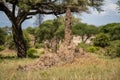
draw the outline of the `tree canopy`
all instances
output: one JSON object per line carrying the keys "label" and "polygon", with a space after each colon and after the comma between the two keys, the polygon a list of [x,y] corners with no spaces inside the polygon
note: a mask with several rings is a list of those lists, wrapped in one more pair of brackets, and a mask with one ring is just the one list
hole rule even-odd
{"label": "tree canopy", "polygon": [[37,36],[37,41],[40,42],[47,40],[51,40],[55,35],[58,39],[63,39],[64,35],[64,25],[61,25],[60,21],[59,23],[56,19],[54,20],[48,20],[42,23],[38,28],[35,33],[36,38]]}
{"label": "tree canopy", "polygon": [[82,37],[82,41],[85,42],[86,42],[86,40],[90,38],[92,36],[96,34],[97,34],[97,27],[93,25],[89,25],[85,23],[78,23],[73,26],[72,27],[72,32],[74,35],[78,35]]}
{"label": "tree canopy", "polygon": [[112,24],[108,24],[100,27],[100,32],[107,34],[109,34],[110,38],[112,39],[110,40],[120,40],[120,34],[119,36],[120,32],[120,23],[110,23]]}

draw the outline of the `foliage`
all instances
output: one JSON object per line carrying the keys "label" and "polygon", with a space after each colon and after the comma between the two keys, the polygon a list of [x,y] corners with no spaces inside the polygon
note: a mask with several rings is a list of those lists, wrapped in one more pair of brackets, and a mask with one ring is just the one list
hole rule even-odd
{"label": "foliage", "polygon": [[99,47],[91,45],[90,45],[83,43],[79,43],[78,46],[78,48],[83,48],[84,50],[84,51],[93,53],[99,50]]}
{"label": "foliage", "polygon": [[6,37],[6,41],[5,45],[10,49],[16,49],[15,46],[14,40],[13,39],[13,35],[9,35]]}
{"label": "foliage", "polygon": [[44,55],[44,51],[45,52],[43,48],[36,49],[34,48],[29,48],[27,51],[27,56],[31,58],[37,58],[41,56],[43,53]]}
{"label": "foliage", "polygon": [[25,31],[23,31],[23,34],[24,38],[27,48],[30,48],[30,40],[29,33],[28,33]]}
{"label": "foliage", "polygon": [[37,41],[41,43],[42,41],[46,40],[50,40],[55,36],[59,39],[63,39],[64,35],[64,26],[60,26],[61,23],[56,20],[48,20],[44,22],[38,27],[38,28],[35,33],[37,40]]}
{"label": "foliage", "polygon": [[[15,44],[13,39],[13,35],[11,34],[6,37],[6,41],[5,45],[10,49],[16,49]],[[24,31],[24,34],[25,42],[27,46],[28,49],[30,46],[29,42],[30,42],[29,34],[28,33]]]}
{"label": "foliage", "polygon": [[57,38],[58,39],[62,40],[64,37],[64,29],[65,29],[64,25],[60,25],[56,32],[55,33],[55,34]]}
{"label": "foliage", "polygon": [[78,35],[82,37],[82,41],[85,42],[86,42],[86,40],[90,38],[92,36],[96,34],[97,34],[98,30],[97,32],[97,27],[93,26],[95,25],[90,25],[83,23],[78,23],[73,26],[72,27],[72,32],[74,35]]}
{"label": "foliage", "polygon": [[87,52],[95,53],[95,52],[99,50],[99,47],[94,46],[90,46],[87,48]]}
{"label": "foliage", "polygon": [[[88,12],[88,8],[89,10],[88,6],[91,7],[93,7],[99,11],[101,11],[101,5],[104,3],[101,3],[105,0],[93,0],[95,1],[91,0],[63,0],[63,5],[66,6],[70,6],[71,10],[75,11],[73,12],[85,11],[83,12]],[[82,8],[82,9],[79,8],[83,7]]]}
{"label": "foliage", "polygon": [[1,27],[0,29],[0,45],[3,45],[5,43],[5,39],[7,35],[7,34]]}
{"label": "foliage", "polygon": [[101,33],[102,34],[98,34],[96,37],[95,39],[94,37],[93,43],[94,45],[100,47],[104,47],[109,46],[110,41],[109,37],[105,34]]}
{"label": "foliage", "polygon": [[106,56],[115,57],[120,57],[120,40],[115,40],[117,41],[113,41],[109,44],[111,45],[106,49],[106,55],[105,53]]}
{"label": "foliage", "polygon": [[45,53],[44,49],[42,47],[39,51],[38,49],[38,54],[39,56]]}
{"label": "foliage", "polygon": [[37,50],[33,48],[31,48],[27,50],[27,53],[28,57],[32,58],[36,57],[35,54],[36,52],[37,54]]}
{"label": "foliage", "polygon": [[78,46],[78,48],[84,48],[84,49],[90,45],[88,45],[86,44],[82,42],[83,43],[79,43]]}
{"label": "foliage", "polygon": [[108,24],[100,27],[100,32],[110,35],[110,39],[113,40],[120,40],[120,34],[119,36],[120,32],[120,23],[110,23],[112,24]]}
{"label": "foliage", "polygon": [[118,10],[120,13],[120,0],[118,0],[116,4],[118,5]]}
{"label": "foliage", "polygon": [[120,40],[120,23],[119,25],[113,26],[111,32],[110,30],[111,40]]}
{"label": "foliage", "polygon": [[98,28],[94,25],[88,25],[86,29],[88,29],[86,31],[86,35],[92,37],[90,36],[94,35],[98,34]]}
{"label": "foliage", "polygon": [[6,48],[4,46],[0,46],[0,51],[4,50]]}
{"label": "foliage", "polygon": [[30,34],[35,34],[35,28],[31,27],[27,27],[25,30]]}
{"label": "foliage", "polygon": [[75,24],[72,28],[72,31],[74,35],[82,35],[80,36],[87,34],[85,33],[87,28],[87,24],[83,23],[77,23],[79,24]]}
{"label": "foliage", "polygon": [[45,47],[43,43],[35,43],[35,48],[39,49],[40,48],[44,48]]}

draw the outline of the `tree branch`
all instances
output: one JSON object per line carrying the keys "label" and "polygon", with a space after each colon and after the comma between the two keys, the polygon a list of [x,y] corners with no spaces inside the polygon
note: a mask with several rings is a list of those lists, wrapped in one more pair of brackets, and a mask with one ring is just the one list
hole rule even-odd
{"label": "tree branch", "polygon": [[13,24],[14,24],[15,18],[12,13],[5,5],[3,2],[0,2],[0,10],[4,12],[8,17],[12,23]]}

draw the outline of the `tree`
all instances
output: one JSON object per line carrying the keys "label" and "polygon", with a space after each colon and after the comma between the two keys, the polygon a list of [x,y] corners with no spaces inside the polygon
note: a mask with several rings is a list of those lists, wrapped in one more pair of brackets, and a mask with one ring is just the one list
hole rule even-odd
{"label": "tree", "polygon": [[25,41],[23,37],[23,34],[21,24],[27,19],[31,18],[33,16],[31,15],[42,14],[61,14],[65,12],[65,9],[62,10],[60,6],[58,6],[57,1],[59,0],[0,0],[0,11],[3,11],[7,16],[11,22],[12,24],[12,29],[13,39],[15,43],[17,50],[17,56],[21,58],[26,57],[26,50],[27,50]]}
{"label": "tree", "polygon": [[86,39],[83,41],[85,42],[91,37],[96,35],[98,32],[98,28],[96,26],[92,25],[88,25],[86,29]]}
{"label": "tree", "polygon": [[108,24],[100,27],[100,32],[104,33],[109,35],[111,40],[120,40],[120,34],[119,36],[120,32],[120,23],[110,23],[112,24]]}
{"label": "tree", "polygon": [[87,28],[87,24],[83,23],[79,23],[77,24],[72,27],[72,31],[74,35],[80,35],[82,39],[82,42],[84,42],[84,37],[86,34]]}
{"label": "tree", "polygon": [[76,25],[72,26],[72,32],[74,35],[78,35],[81,36],[83,44],[84,43],[89,39],[89,38],[97,33],[97,27],[93,26],[95,25],[90,25],[83,23],[77,23],[79,24],[74,24]]}
{"label": "tree", "polygon": [[118,9],[120,12],[120,0],[118,0],[116,4],[118,5]]}

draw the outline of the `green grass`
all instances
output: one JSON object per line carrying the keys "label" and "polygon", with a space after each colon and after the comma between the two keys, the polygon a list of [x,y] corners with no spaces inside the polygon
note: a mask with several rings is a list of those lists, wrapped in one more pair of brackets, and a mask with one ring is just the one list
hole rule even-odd
{"label": "green grass", "polygon": [[76,60],[74,63],[70,64],[63,65],[50,68],[51,69],[43,70],[37,70],[23,71],[17,70],[18,66],[21,65],[29,64],[36,61],[36,59],[29,59],[31,58],[23,59],[19,59],[15,58],[9,59],[0,59],[0,80],[120,80],[120,59],[108,59],[98,58],[95,56],[93,57],[86,57]]}

